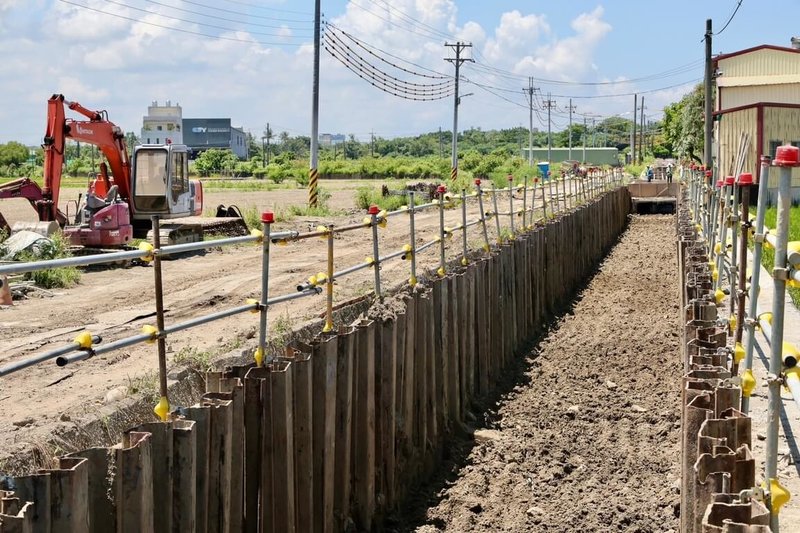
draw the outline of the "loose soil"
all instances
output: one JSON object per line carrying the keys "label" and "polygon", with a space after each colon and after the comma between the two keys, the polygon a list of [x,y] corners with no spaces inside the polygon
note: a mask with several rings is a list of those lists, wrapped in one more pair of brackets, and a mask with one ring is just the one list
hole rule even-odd
{"label": "loose soil", "polygon": [[679,510],[680,364],[674,221],[672,216],[632,216],[629,227],[586,287],[546,336],[526,357],[522,377],[515,376],[515,387],[484,415],[486,427],[476,432],[474,441],[462,441],[451,448],[456,463],[440,482],[440,490],[407,516],[412,522],[399,529],[424,532],[443,531],[585,532],[604,531],[656,532],[677,531]]}
{"label": "loose soil", "polygon": [[[35,466],[13,460],[22,452],[43,447],[43,456],[69,450],[69,443],[59,443],[59,450],[48,444],[56,434],[82,429],[88,421],[102,419],[122,399],[143,390],[152,394],[156,383],[157,353],[155,345],[141,344],[60,368],[51,360],[0,379],[0,469],[15,472]],[[0,310],[0,366],[66,345],[84,328],[103,338],[103,343],[139,334],[143,325],[154,325],[153,267],[136,266],[84,272],[79,286],[53,291],[53,295],[21,301]],[[247,298],[260,297],[261,253],[259,245],[216,248],[203,255],[163,263],[164,301],[167,325],[244,304]],[[208,352],[213,356],[254,348],[258,315],[248,313],[170,335],[166,342],[170,368],[175,355]],[[269,296],[290,294],[313,274],[326,270],[326,242],[313,239],[272,247]],[[326,222],[339,226],[361,222],[366,213],[355,209],[353,198],[357,184],[343,181],[322,184],[332,192],[330,206],[344,214],[328,217],[300,217],[274,226],[273,231],[292,229],[304,232]],[[306,203],[307,191],[284,189],[271,191],[210,191],[205,194],[206,206],[236,204],[243,209],[254,205],[259,211]],[[319,317],[326,307],[323,294],[269,307],[270,339]],[[335,241],[335,270],[361,264],[372,252],[370,232],[365,229],[338,235]],[[334,305],[371,293],[374,273],[366,268],[335,283]],[[391,218],[388,227],[380,230],[379,243],[382,257],[409,243],[407,214]],[[438,236],[439,210],[429,209],[416,215],[417,246]],[[384,290],[402,284],[409,278],[409,262],[395,259],[382,265],[381,274]],[[2,209],[9,221],[36,217],[29,205],[3,201]],[[438,267],[438,244],[418,255],[418,273]],[[448,260],[460,259],[462,240],[459,232],[446,241]],[[477,225],[469,229],[468,242],[470,249],[479,249],[484,241]],[[445,224],[451,228],[462,222],[459,208],[445,211]],[[469,221],[478,217],[477,201],[469,201]],[[495,219],[488,221],[489,240],[496,242]],[[508,195],[499,195],[500,205],[508,206]],[[508,216],[503,216],[500,225],[508,227]]]}

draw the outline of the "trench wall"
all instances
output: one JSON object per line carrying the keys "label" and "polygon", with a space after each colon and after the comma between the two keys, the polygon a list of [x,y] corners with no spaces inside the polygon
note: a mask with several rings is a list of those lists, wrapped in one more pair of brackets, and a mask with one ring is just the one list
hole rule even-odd
{"label": "trench wall", "polygon": [[441,459],[449,435],[460,427],[475,398],[491,393],[507,367],[553,315],[563,308],[626,226],[630,205],[628,189],[618,188],[473,260],[465,267],[451,263],[448,275],[399,292],[374,305],[359,319],[309,343],[291,342],[283,354],[264,367],[236,366],[207,374],[206,393],[195,406],[177,409],[171,422],[153,422],[129,429],[119,446],[87,449],[59,458],[59,468],[6,479],[0,501],[0,533],[141,531],[264,532],[371,530],[380,527],[383,517],[402,503],[414,486],[428,479]]}

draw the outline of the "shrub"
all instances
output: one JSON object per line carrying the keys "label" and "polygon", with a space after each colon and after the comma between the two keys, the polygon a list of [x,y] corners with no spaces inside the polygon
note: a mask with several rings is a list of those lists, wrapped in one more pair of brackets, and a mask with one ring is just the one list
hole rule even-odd
{"label": "shrub", "polygon": [[[33,281],[38,286],[44,288],[66,288],[74,285],[80,280],[80,272],[74,267],[65,267],[61,268],[49,269],[26,273],[24,279]],[[62,233],[59,232],[54,234],[50,237],[50,241],[42,245],[39,250],[38,254],[28,252],[21,255],[21,260],[28,261],[48,260],[68,257],[72,256],[69,250],[69,241],[65,239]]]}

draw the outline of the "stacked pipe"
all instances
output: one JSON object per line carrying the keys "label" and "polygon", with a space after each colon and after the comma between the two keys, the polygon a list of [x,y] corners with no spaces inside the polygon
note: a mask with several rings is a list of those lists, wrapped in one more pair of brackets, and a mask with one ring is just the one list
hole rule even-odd
{"label": "stacked pipe", "polygon": [[173,410],[168,421],[148,424],[129,430],[120,446],[85,450],[60,459],[59,468],[7,480],[0,517],[0,533],[15,531],[69,532],[130,531],[208,531],[285,532],[369,530],[380,527],[384,518],[399,507],[417,485],[430,477],[443,457],[449,436],[462,430],[475,400],[493,390],[508,366],[576,290],[624,229],[631,204],[627,191],[619,187],[508,241],[463,266],[458,258],[449,262],[444,276],[433,275],[383,301],[377,299],[368,313],[351,324],[337,326],[306,343],[293,342],[281,356],[207,375],[207,392],[196,406]]}
{"label": "stacked pipe", "polygon": [[[710,170],[691,167],[688,186],[684,190],[678,218],[678,241],[682,291],[681,301],[686,318],[682,344],[685,372],[682,391],[683,412],[682,483],[682,531],[779,531],[779,509],[790,497],[777,478],[776,467],[779,412],[782,408],[779,391],[781,383],[789,385],[795,373],[796,358],[782,359],[783,333],[783,313],[786,280],[791,279],[792,267],[787,254],[787,237],[790,167],[800,165],[796,147],[779,147],[775,165],[782,167],[779,183],[778,232],[771,240],[765,233],[764,221],[770,165],[769,157],[761,162],[757,214],[755,225],[752,276],[747,287],[747,243],[753,228],[749,208],[753,175],[746,173],[713,182]],[[752,369],[755,334],[760,325],[770,341],[771,353],[768,382],[769,404],[764,481],[757,484],[754,459],[751,453],[751,421],[748,416],[750,396],[756,386]],[[774,272],[775,294],[773,313],[758,315],[757,305],[762,244],[771,242],[776,251]],[[719,310],[725,303],[726,295],[730,295],[727,316],[720,316]]]}

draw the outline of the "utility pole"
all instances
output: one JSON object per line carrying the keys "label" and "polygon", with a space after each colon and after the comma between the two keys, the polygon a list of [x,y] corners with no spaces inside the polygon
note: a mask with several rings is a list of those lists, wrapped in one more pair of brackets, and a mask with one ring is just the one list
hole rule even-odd
{"label": "utility pole", "polygon": [[577,108],[572,104],[572,100],[570,97],[568,109],[569,113],[569,117],[568,140],[568,159],[572,161],[572,121],[573,111]]}
{"label": "utility pole", "polygon": [[529,107],[529,125],[528,160],[529,166],[533,167],[533,156],[532,152],[533,144],[533,115],[534,91],[537,89],[533,87],[533,78],[529,77],[528,87],[523,89],[527,96]]}
{"label": "utility pole", "polygon": [[308,201],[309,207],[317,207],[318,203],[318,193],[317,189],[318,175],[317,167],[318,163],[318,142],[319,120],[319,76],[320,54],[320,38],[321,0],[315,0],[314,39],[313,71],[312,90],[312,120],[310,146],[310,159],[309,180]]}
{"label": "utility pole", "polygon": [[586,140],[587,134],[586,136],[587,128],[587,118],[585,114],[583,117],[584,126],[583,139],[583,155],[582,159],[584,164],[586,163]]}
{"label": "utility pole", "polygon": [[440,158],[444,158],[443,151],[443,145],[444,147],[441,125],[439,128],[439,148]]}
{"label": "utility pole", "polygon": [[595,148],[596,146],[596,117],[592,117],[592,147]]}
{"label": "utility pole", "polygon": [[639,157],[639,161],[640,165],[643,161],[644,155],[644,112],[645,108],[644,97],[643,95],[641,102],[641,107],[640,111],[641,115],[640,134],[640,140],[639,144],[640,146]]}
{"label": "utility pole", "polygon": [[631,164],[636,164],[636,128],[638,105],[638,94],[634,94],[634,108],[632,121],[631,136],[630,144],[631,148]]}
{"label": "utility pole", "polygon": [[704,162],[707,169],[712,169],[712,136],[713,128],[712,105],[712,79],[713,75],[712,70],[712,19],[706,19],[705,46],[705,67],[704,88],[705,92],[704,101],[704,117],[705,121],[704,126]]}
{"label": "utility pole", "polygon": [[548,143],[548,164],[552,165],[551,158],[552,160],[552,149],[551,126],[551,110],[555,103],[555,101],[550,99],[550,94],[548,91],[548,99],[544,103],[548,113],[548,137],[547,135]]}
{"label": "utility pole", "polygon": [[458,107],[460,104],[459,87],[460,67],[464,62],[474,60],[467,58],[462,58],[461,53],[464,49],[472,47],[472,44],[463,43],[459,41],[454,44],[445,43],[446,47],[454,48],[455,54],[455,58],[445,58],[445,60],[454,64],[455,68],[454,106],[453,132],[452,145],[451,178],[453,180],[457,179],[458,157],[457,147],[458,117]]}
{"label": "utility pole", "polygon": [[370,156],[374,158],[374,142],[375,140],[374,135],[374,131],[371,131],[370,136],[371,134],[370,147]]}

